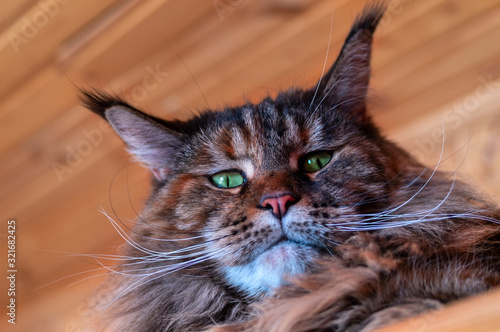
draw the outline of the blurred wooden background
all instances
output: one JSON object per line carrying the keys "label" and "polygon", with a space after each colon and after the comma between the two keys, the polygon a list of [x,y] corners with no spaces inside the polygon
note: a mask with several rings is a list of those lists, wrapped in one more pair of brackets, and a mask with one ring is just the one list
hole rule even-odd
{"label": "blurred wooden background", "polygon": [[[0,209],[2,253],[6,253],[7,220],[14,218],[17,223],[17,325],[8,325],[4,314],[8,287],[4,277],[0,284],[1,314],[0,331],[81,331],[80,326],[90,308],[99,298],[88,293],[102,278],[88,278],[103,272],[81,273],[100,267],[90,259],[62,253],[112,253],[122,241],[98,209],[132,220],[148,193],[148,173],[130,162],[121,142],[99,118],[79,106],[74,86],[91,86],[121,93],[134,105],[157,116],[184,119],[209,105],[213,108],[241,103],[246,98],[254,101],[292,85],[311,87],[320,76],[327,49],[333,11],[333,24],[328,66],[332,63],[349,28],[366,0],[192,0],[17,0],[0,3]],[[500,203],[500,0],[393,0],[376,35],[374,46],[371,113],[386,134],[431,166],[438,162],[444,137],[444,162],[439,168],[458,171]],[[2,254],[1,267],[5,266],[7,254]],[[500,301],[498,296],[482,302]]]}

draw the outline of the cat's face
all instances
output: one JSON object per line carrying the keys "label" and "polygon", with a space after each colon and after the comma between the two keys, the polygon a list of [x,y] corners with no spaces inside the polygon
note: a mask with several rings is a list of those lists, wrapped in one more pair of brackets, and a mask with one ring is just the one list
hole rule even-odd
{"label": "cat's face", "polygon": [[282,93],[274,100],[268,98],[256,105],[251,104],[217,113],[205,113],[187,122],[169,122],[148,116],[123,102],[104,95],[86,94],[86,104],[95,112],[105,117],[126,143],[132,153],[152,170],[158,180],[157,188],[147,204],[137,228],[139,235],[135,240],[143,247],[154,246],[157,252],[163,248],[157,241],[176,240],[176,252],[184,254],[187,264],[207,263],[231,285],[251,295],[268,292],[282,284],[286,277],[309,270],[318,256],[331,254],[330,250],[351,236],[347,225],[361,220],[364,214],[381,210],[389,204],[389,193],[396,185],[397,163],[389,144],[381,138],[365,113],[365,99],[369,78],[370,45],[373,32],[382,12],[368,12],[355,23],[335,64],[313,89],[306,91],[293,91]]}
{"label": "cat's face", "polygon": [[307,103],[283,103],[267,100],[258,105],[251,105],[215,115],[210,126],[189,136],[166,183],[154,197],[151,203],[152,214],[161,214],[163,222],[172,224],[174,229],[200,232],[207,251],[231,282],[254,294],[280,286],[283,276],[303,272],[317,255],[328,254],[328,249],[350,236],[341,226],[360,219],[359,214],[382,205],[390,183],[384,152],[367,133],[365,125],[341,116],[332,116],[328,109],[321,107],[306,114]]}

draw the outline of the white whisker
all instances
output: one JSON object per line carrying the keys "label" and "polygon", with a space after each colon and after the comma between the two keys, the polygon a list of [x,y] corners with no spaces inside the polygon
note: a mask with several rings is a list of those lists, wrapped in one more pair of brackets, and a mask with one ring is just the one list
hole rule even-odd
{"label": "white whisker", "polygon": [[318,80],[313,97],[310,104],[308,108],[308,112],[309,112],[314,102],[318,92],[319,88],[324,77],[323,76],[325,71],[329,53],[333,28],[334,11],[335,12],[334,8],[333,7],[332,12],[330,26],[330,30],[329,35],[327,49],[324,62],[323,65],[322,71],[320,76],[320,80]]}
{"label": "white whisker", "polygon": [[216,251],[197,258],[187,262],[170,266],[142,277],[128,286],[122,291],[109,303],[104,307],[104,311],[105,310],[121,297],[129,293],[139,287],[143,285],[142,281],[153,275],[161,274],[151,279],[145,281],[150,282],[166,275],[167,274],[173,273],[194,265],[204,262],[214,257],[218,253],[225,249],[223,248]]}

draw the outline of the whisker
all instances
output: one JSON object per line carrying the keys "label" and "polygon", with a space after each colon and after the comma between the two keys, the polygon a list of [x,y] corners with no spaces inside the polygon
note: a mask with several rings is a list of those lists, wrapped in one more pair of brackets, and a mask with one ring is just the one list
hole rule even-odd
{"label": "whisker", "polygon": [[70,278],[78,276],[84,274],[88,273],[95,272],[102,270],[102,268],[95,268],[97,269],[92,269],[80,272],[79,272],[69,275],[59,278],[41,286],[34,289],[34,291],[37,291],[44,288],[54,284]]}
{"label": "whisker", "polygon": [[138,250],[147,254],[161,254],[161,252],[153,251],[148,249],[141,246],[131,239],[117,223],[117,222],[112,219],[102,208],[100,212],[107,217],[111,224],[122,238],[130,245],[134,248]]}
{"label": "whisker", "polygon": [[[445,214],[438,214],[434,213],[448,200],[452,193],[456,183],[456,176],[458,171],[463,164],[465,160],[467,153],[452,173],[448,177],[453,176],[453,180],[444,198],[439,201],[433,208],[416,212],[400,214],[393,214],[398,210],[413,200],[417,195],[421,193],[431,180],[442,162],[442,158],[444,149],[444,122],[443,125],[443,142],[440,157],[438,162],[435,166],[431,175],[417,192],[411,196],[408,200],[396,207],[377,213],[353,215],[345,215],[345,217],[356,218],[360,218],[360,220],[351,222],[331,223],[326,225],[333,226],[345,231],[365,231],[407,226],[415,223],[456,219],[470,218],[498,223],[500,223],[498,220],[477,214],[477,210],[473,213]],[[458,150],[460,150],[470,145],[470,137],[468,142]],[[415,183],[414,179],[407,187]],[[410,218],[410,220],[396,220],[404,218],[406,219]],[[417,177],[420,178],[426,169]]]}
{"label": "whisker", "polygon": [[429,183],[433,177],[436,173],[442,159],[444,152],[444,122],[443,125],[443,143],[441,149],[440,156],[436,165],[428,179],[426,181],[418,191],[414,194],[405,202],[396,207],[391,210],[385,211],[381,213],[382,215],[387,214],[389,214],[400,209],[408,204],[416,197],[420,194]]}
{"label": "whisker", "polygon": [[121,297],[129,293],[139,287],[145,283],[140,283],[148,277],[157,274],[161,274],[145,282],[150,282],[166,275],[167,274],[173,273],[183,269],[203,262],[215,256],[215,254],[223,250],[225,248],[222,248],[212,253],[193,260],[188,263],[180,264],[180,266],[175,265],[174,267],[170,266],[162,270],[154,272],[146,276],[145,276],[134,282],[127,287],[121,292],[109,303],[104,307],[104,311],[105,310]]}
{"label": "whisker", "polygon": [[319,88],[324,77],[323,77],[328,59],[330,47],[331,45],[331,40],[333,28],[333,23],[335,8],[333,8],[332,11],[330,25],[330,29],[327,48],[325,58],[323,65],[322,71],[320,76],[321,78],[318,82],[316,86],[314,94],[308,109],[307,113],[309,113],[317,95]]}
{"label": "whisker", "polygon": [[172,49],[172,50],[176,55],[186,69],[189,73],[196,85],[206,104],[208,109],[212,109],[211,108],[205,95],[202,90],[200,85],[198,81],[190,69],[186,64],[182,58],[176,51]]}
{"label": "whisker", "polygon": [[[407,188],[409,188],[418,181],[429,168],[425,167],[421,173],[412,181],[406,185],[395,190],[389,193],[377,197],[366,199],[362,198],[359,202],[355,203],[347,204],[341,206],[345,207],[349,207],[358,206],[366,204],[369,204],[373,202],[377,202],[380,198],[384,198],[395,194],[405,190]],[[442,180],[442,182],[446,182],[449,178],[455,174],[465,161],[470,145],[471,137],[469,137],[468,141],[453,153],[440,161],[431,167],[432,169],[436,169],[444,162],[455,156],[457,154],[463,149],[465,148],[467,149],[465,155],[460,164],[448,177]],[[398,177],[401,172],[398,172],[392,179],[384,183],[384,185],[390,183],[394,179]],[[366,193],[350,195],[350,197],[358,197]],[[342,204],[342,201],[336,201],[337,204]],[[374,191],[367,191],[367,194]],[[444,146],[444,138],[442,143]],[[444,137],[444,131],[443,133],[443,139]]]}

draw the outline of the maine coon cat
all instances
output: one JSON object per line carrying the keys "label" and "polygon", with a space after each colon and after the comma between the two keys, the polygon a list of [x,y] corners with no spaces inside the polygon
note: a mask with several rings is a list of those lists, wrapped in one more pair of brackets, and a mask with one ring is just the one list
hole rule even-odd
{"label": "maine coon cat", "polygon": [[107,286],[112,299],[103,310],[116,331],[365,331],[442,306],[451,301],[487,290],[500,284],[500,210],[468,186],[433,168],[426,168],[379,133],[366,111],[366,97],[370,75],[371,36],[383,14],[383,5],[367,6],[356,20],[337,59],[329,71],[309,90],[292,89],[262,101],[216,112],[208,110],[187,121],[166,121],[143,113],[122,100],[101,92],[83,91],[83,101],[87,107],[107,120],[126,144],[132,155],[152,171],[153,177],[152,193],[122,249],[122,260]]}

